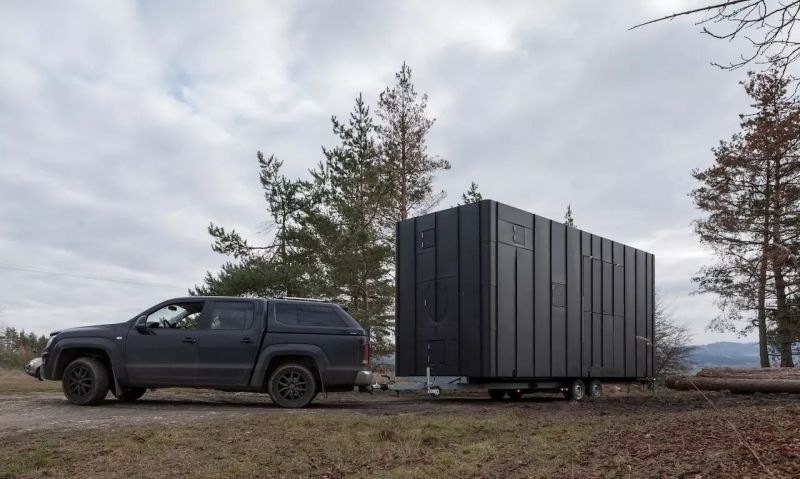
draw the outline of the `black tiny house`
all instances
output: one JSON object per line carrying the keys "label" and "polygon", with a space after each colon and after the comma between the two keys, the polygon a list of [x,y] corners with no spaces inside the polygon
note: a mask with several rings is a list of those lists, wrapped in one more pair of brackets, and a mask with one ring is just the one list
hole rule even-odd
{"label": "black tiny house", "polygon": [[485,200],[398,222],[396,234],[396,372],[398,376],[424,376],[429,366],[432,374],[482,380],[594,378],[608,380],[642,380],[653,376],[654,284],[654,255],[491,200]]}

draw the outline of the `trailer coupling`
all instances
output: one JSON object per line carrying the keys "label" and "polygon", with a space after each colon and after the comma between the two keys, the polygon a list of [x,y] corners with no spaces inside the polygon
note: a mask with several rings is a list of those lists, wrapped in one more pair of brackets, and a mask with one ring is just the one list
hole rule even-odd
{"label": "trailer coupling", "polygon": [[[397,382],[387,375],[382,375],[386,382],[372,384],[372,390],[391,391],[395,391],[398,395],[402,392],[420,391],[424,391],[431,397],[438,397],[441,393],[442,388],[441,381],[442,378],[431,377],[430,367],[426,367],[426,377],[419,377],[410,378],[412,381],[401,382]],[[453,385],[462,379],[449,377],[445,379],[445,384]]]}

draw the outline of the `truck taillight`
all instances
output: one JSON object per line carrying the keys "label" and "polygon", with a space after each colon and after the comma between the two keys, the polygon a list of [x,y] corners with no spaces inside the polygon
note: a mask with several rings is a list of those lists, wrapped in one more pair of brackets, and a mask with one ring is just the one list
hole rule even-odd
{"label": "truck taillight", "polygon": [[365,340],[361,346],[361,364],[368,367],[370,359],[370,344],[368,340]]}

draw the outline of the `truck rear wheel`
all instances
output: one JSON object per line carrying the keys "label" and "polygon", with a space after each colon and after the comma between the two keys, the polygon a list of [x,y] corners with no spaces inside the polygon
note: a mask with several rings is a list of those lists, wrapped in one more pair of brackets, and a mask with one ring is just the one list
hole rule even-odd
{"label": "truck rear wheel", "polygon": [[79,357],[68,364],[64,371],[62,379],[62,389],[69,402],[79,405],[95,405],[101,403],[108,393],[110,382],[109,373],[105,365],[97,359],[89,357]]}
{"label": "truck rear wheel", "polygon": [[121,402],[131,402],[141,398],[146,391],[146,388],[123,388],[122,394],[118,394],[113,388],[112,391],[113,395]]}
{"label": "truck rear wheel", "polygon": [[309,369],[299,364],[289,363],[278,367],[270,377],[268,385],[268,391],[271,398],[278,405],[285,408],[300,408],[308,406],[312,401],[317,393],[316,379]]}

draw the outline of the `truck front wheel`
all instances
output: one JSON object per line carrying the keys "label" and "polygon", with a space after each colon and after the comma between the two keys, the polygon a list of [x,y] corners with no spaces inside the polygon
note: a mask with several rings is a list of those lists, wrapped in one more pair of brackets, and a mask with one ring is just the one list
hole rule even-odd
{"label": "truck front wheel", "polygon": [[96,405],[103,401],[109,390],[110,381],[108,369],[101,361],[90,357],[79,357],[68,364],[64,371],[62,379],[62,389],[69,402],[79,405]]}
{"label": "truck front wheel", "polygon": [[268,385],[268,391],[271,398],[275,403],[282,407],[289,408],[300,408],[308,406],[317,394],[317,389],[315,377],[309,369],[299,364],[289,363],[278,367],[270,377]]}

